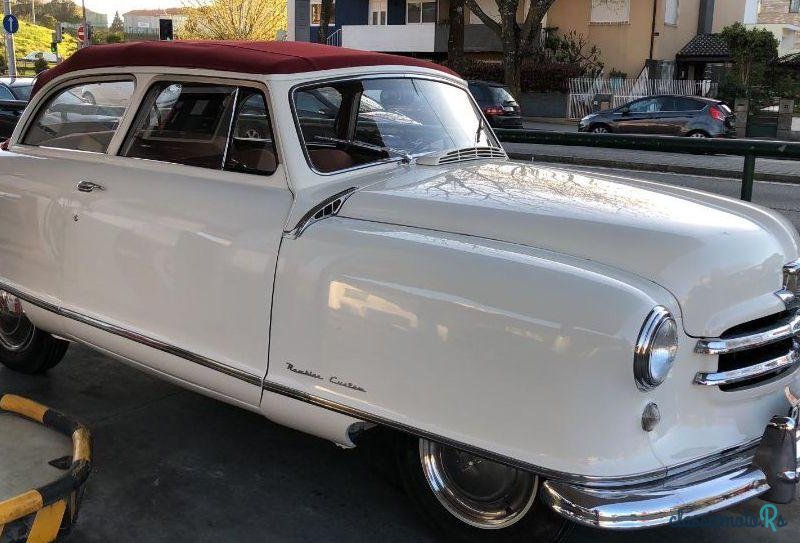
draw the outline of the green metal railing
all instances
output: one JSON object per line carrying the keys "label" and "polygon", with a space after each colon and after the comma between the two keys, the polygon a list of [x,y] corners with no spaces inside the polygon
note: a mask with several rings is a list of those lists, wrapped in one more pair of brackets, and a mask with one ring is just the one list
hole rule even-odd
{"label": "green metal railing", "polygon": [[592,147],[691,154],[698,155],[731,155],[744,157],[741,192],[741,200],[752,201],[756,157],[796,160],[800,160],[800,143],[743,139],[715,139],[633,135],[575,133],[533,130],[494,129],[502,143],[535,144]]}

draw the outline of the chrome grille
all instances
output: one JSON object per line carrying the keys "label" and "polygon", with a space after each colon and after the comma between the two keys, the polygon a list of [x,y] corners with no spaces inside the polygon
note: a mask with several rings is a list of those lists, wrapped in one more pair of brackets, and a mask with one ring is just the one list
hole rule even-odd
{"label": "chrome grille", "polygon": [[695,348],[696,352],[709,355],[719,355],[717,372],[696,374],[694,382],[699,385],[718,386],[724,391],[738,390],[765,382],[794,370],[800,365],[800,313],[788,310],[781,313],[749,322],[729,329],[718,338],[699,340]]}
{"label": "chrome grille", "polygon": [[420,157],[417,161],[418,164],[427,165],[441,165],[455,163],[463,161],[496,158],[506,158],[506,154],[502,149],[488,146],[481,146],[479,147],[470,147],[448,151],[441,154],[437,154]]}

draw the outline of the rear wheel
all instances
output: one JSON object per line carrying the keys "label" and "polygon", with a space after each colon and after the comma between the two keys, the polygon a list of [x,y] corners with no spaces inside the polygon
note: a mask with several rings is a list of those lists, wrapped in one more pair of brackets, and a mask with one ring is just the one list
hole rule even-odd
{"label": "rear wheel", "polygon": [[36,328],[24,313],[21,302],[16,296],[4,291],[0,291],[0,363],[15,371],[28,374],[36,374],[45,372],[59,363],[65,354],[69,344],[65,341],[57,339],[51,335]]}
{"label": "rear wheel", "polygon": [[689,132],[688,137],[693,138],[710,138],[709,134],[706,133],[698,130],[698,131]]}
{"label": "rear wheel", "polygon": [[556,514],[538,499],[540,479],[534,474],[425,439],[406,436],[398,436],[397,459],[405,489],[418,509],[431,526],[449,541],[476,543],[556,542],[562,540],[571,527],[570,523]]}

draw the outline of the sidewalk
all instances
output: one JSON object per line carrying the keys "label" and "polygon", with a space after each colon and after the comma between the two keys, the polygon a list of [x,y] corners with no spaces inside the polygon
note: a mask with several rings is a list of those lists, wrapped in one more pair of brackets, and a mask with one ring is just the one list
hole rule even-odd
{"label": "sidewalk", "polygon": [[[697,155],[587,147],[532,144],[503,144],[510,158],[527,161],[550,162],[649,171],[680,173],[702,176],[725,177],[742,179],[743,157],[716,155]],[[800,184],[800,161],[759,158],[756,161],[755,179],[763,181],[774,181]]]}

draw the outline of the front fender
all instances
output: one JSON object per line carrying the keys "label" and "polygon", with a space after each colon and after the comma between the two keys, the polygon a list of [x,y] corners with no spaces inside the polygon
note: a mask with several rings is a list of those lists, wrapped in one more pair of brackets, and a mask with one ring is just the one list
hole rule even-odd
{"label": "front fender", "polygon": [[283,240],[277,272],[268,382],[415,429],[549,470],[586,476],[611,477],[638,474],[663,468],[641,427],[641,413],[649,398],[636,388],[632,372],[633,346],[645,317],[656,304],[666,305],[678,317],[675,300],[662,287],[638,277],[582,259],[508,243],[342,218],[332,218],[312,225],[300,238]]}

